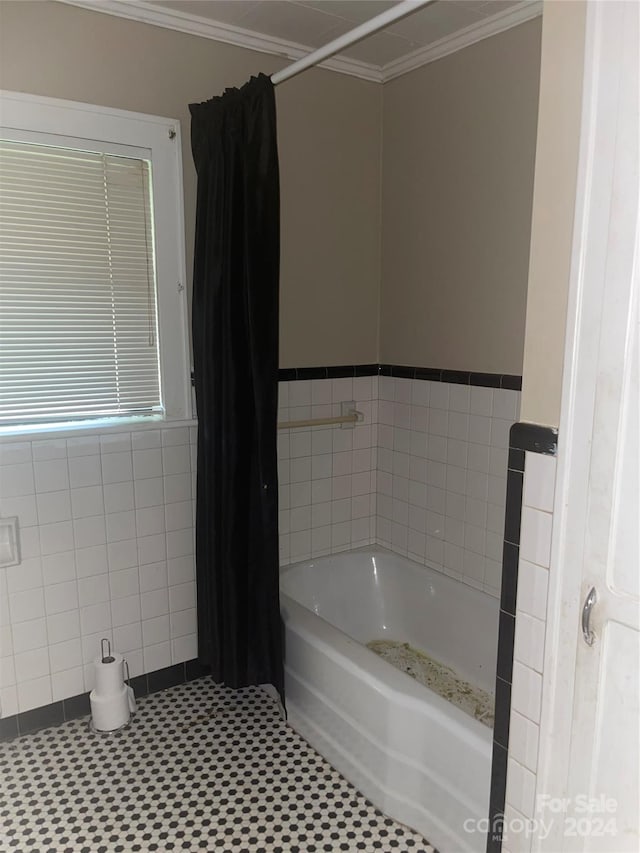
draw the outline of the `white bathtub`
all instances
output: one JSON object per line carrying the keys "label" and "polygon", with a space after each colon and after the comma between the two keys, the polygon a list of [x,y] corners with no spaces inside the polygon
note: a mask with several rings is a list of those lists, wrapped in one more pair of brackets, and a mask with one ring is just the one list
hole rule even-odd
{"label": "white bathtub", "polygon": [[488,817],[492,730],[366,649],[365,642],[385,638],[411,643],[454,669],[466,680],[490,692],[494,690],[499,604],[494,598],[379,547],[320,558],[281,569],[281,607],[286,628],[285,655],[286,698],[290,724],[385,813],[422,833],[442,853],[485,850],[486,834],[465,831],[465,821]]}

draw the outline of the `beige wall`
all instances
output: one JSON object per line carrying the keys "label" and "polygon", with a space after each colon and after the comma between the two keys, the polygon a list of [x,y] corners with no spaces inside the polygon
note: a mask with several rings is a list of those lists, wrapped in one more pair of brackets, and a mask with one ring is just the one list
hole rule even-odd
{"label": "beige wall", "polygon": [[319,71],[308,76],[308,71],[278,87],[279,137],[282,200],[281,351],[281,366],[310,366],[378,362],[377,332],[380,276],[380,179],[382,86],[334,73]]}
{"label": "beige wall", "polygon": [[586,11],[585,2],[544,2],[540,95],[526,329],[521,420],[555,426],[559,424],[567,306],[579,147]]}
{"label": "beige wall", "polygon": [[[521,373],[536,122],[540,26],[539,19],[482,42],[382,86],[322,70],[311,70],[277,89],[282,201],[281,319],[281,366],[388,362],[494,372]],[[186,237],[190,281],[196,180],[190,152],[188,103],[206,99],[262,70],[268,74],[286,63],[275,57],[168,30],[62,4],[0,1],[0,84],[3,88],[176,117],[181,121],[183,137]]]}
{"label": "beige wall", "polygon": [[[377,358],[380,208],[379,202],[381,86],[323,70],[313,70],[277,89],[282,198],[281,366],[374,362]],[[278,58],[192,36],[62,4],[34,2],[0,2],[0,84],[2,88],[179,118],[183,136],[186,239],[190,281],[195,209],[195,173],[190,152],[188,104],[218,95],[226,86],[241,85],[252,74],[273,72],[287,63]]]}
{"label": "beige wall", "polygon": [[537,111],[541,22],[538,18],[406,75],[384,86],[382,272],[380,328],[380,353],[382,362],[490,372],[521,373],[523,348]]}

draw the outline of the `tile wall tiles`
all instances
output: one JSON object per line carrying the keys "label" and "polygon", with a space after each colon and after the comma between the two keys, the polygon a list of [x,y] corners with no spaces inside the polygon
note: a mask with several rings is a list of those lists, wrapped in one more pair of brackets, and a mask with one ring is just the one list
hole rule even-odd
{"label": "tile wall tiles", "polygon": [[376,538],[380,544],[498,597],[500,593],[509,429],[518,416],[520,395],[518,391],[486,384],[471,386],[468,374],[445,371],[421,371],[394,367],[379,377],[378,432],[378,464]]}
{"label": "tile wall tiles", "polygon": [[489,833],[487,843],[487,853],[498,853],[507,849],[528,852],[531,848],[531,837],[525,832],[514,831],[514,827],[524,827],[535,815],[535,798],[548,580],[555,487],[557,432],[532,425],[515,424],[511,432],[504,541],[498,664],[496,687],[496,718],[490,804],[490,823],[499,825],[504,817],[504,845],[502,832]]}
{"label": "tile wall tiles", "polygon": [[88,691],[93,687],[92,661],[98,654],[100,637],[107,636],[128,660],[132,676],[177,665],[197,655],[195,606],[194,527],[194,472],[196,428],[180,426],[59,439],[0,442],[0,515],[19,517],[22,562],[18,567],[0,568],[0,700],[3,718],[28,713]]}
{"label": "tile wall tiles", "polygon": [[[365,409],[367,421],[352,431],[318,427],[278,434],[280,493],[280,535],[281,563],[288,563],[376,542],[498,596],[500,587],[509,428],[518,417],[520,377],[447,371],[398,366],[355,366],[280,370],[280,420],[339,415],[339,401],[355,399],[359,409]],[[372,383],[358,383],[361,376]]]}
{"label": "tile wall tiles", "polygon": [[332,426],[282,430],[278,432],[279,511],[280,560],[283,565],[314,557],[368,545],[375,541],[378,376],[367,372],[367,365],[356,368],[321,368],[325,378],[316,378],[317,369],[297,369],[294,381],[279,381],[279,422],[341,415],[341,401],[355,401],[357,410],[363,413],[363,421],[351,429]]}
{"label": "tile wall tiles", "polygon": [[[535,816],[535,793],[542,685],[543,660],[545,637],[547,595],[556,469],[556,460],[554,456],[528,451],[525,455],[525,462],[516,607],[516,631],[514,645],[514,663],[506,797],[506,807],[529,818]],[[530,850],[530,839],[518,838],[517,849]],[[548,446],[548,440],[541,433],[535,436],[535,442]]]}

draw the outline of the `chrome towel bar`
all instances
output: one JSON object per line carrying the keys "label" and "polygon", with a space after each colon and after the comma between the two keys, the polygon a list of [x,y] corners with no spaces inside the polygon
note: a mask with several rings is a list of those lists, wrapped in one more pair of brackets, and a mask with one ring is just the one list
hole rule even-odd
{"label": "chrome towel bar", "polygon": [[356,423],[364,422],[364,414],[354,409],[352,404],[346,404],[344,413],[339,416],[323,418],[307,419],[284,421],[277,424],[277,429],[292,429],[317,426],[330,425],[339,425],[345,428],[353,428]]}

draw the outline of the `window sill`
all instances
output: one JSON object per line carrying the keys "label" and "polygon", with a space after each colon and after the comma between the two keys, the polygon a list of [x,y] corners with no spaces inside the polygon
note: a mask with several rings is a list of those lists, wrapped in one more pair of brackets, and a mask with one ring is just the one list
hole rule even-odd
{"label": "window sill", "polygon": [[106,418],[98,420],[45,425],[39,424],[0,428],[0,444],[23,440],[32,441],[53,438],[72,438],[87,435],[128,432],[158,429],[166,429],[182,427],[197,427],[197,419],[168,419],[160,415],[156,417]]}

